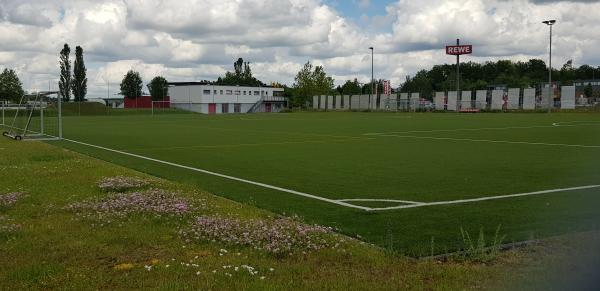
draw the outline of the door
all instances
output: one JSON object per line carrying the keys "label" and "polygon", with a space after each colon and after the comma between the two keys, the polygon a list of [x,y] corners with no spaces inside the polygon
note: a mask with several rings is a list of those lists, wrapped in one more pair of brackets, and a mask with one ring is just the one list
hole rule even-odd
{"label": "door", "polygon": [[272,112],[272,104],[270,103],[265,103],[265,112]]}
{"label": "door", "polygon": [[209,103],[209,114],[215,114],[216,112],[216,104],[214,103]]}

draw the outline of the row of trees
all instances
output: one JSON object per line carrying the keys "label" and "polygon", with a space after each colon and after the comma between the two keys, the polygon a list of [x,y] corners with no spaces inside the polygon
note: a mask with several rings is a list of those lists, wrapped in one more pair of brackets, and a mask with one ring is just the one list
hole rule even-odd
{"label": "row of trees", "polygon": [[70,54],[71,50],[68,44],[64,44],[63,48],[60,52],[60,58],[59,62],[60,70],[59,91],[63,101],[65,102],[69,102],[71,98],[71,92],[74,97],[74,101],[79,102],[84,101],[87,93],[87,79],[86,75],[87,71],[83,57],[83,50],[81,46],[76,46],[75,55],[75,61],[73,65],[73,73],[71,76],[71,67]]}
{"label": "row of trees", "polygon": [[219,85],[234,85],[256,87],[263,86],[267,86],[266,84],[257,79],[258,78],[253,77],[249,62],[244,62],[243,58],[239,58],[234,64],[234,72],[226,72],[225,77],[220,77],[212,84]]}
{"label": "row of trees", "polygon": [[[486,89],[489,85],[500,84],[510,87],[534,87],[548,80],[548,70],[544,60],[532,59],[526,62],[513,62],[509,60],[502,60],[495,62],[486,62],[482,64],[471,62],[460,64],[460,88],[466,90]],[[408,76],[401,88],[401,92],[420,92],[422,96],[432,96],[433,92],[452,90],[456,89],[456,64],[435,65],[429,70],[421,70],[412,77]],[[553,81],[557,81],[564,85],[572,85],[574,79],[591,79],[600,77],[600,67],[594,68],[588,65],[583,65],[579,67],[574,67],[570,59],[560,70],[556,69],[552,70]]]}
{"label": "row of trees", "polygon": [[[120,90],[121,94],[129,98],[134,99],[142,96],[143,94],[142,90],[143,86],[143,81],[138,71],[129,70],[125,75],[120,85]],[[164,77],[160,76],[155,76],[147,86],[153,101],[164,100],[168,93],[168,81]]]}

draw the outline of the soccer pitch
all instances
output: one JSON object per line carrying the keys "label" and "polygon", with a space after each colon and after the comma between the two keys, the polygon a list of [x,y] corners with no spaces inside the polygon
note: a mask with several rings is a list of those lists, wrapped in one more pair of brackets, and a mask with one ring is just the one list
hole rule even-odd
{"label": "soccer pitch", "polygon": [[287,215],[297,214],[309,222],[336,227],[342,232],[408,255],[425,255],[452,251],[462,247],[460,228],[475,234],[481,229],[491,235],[500,224],[507,243],[597,228],[600,221],[600,115],[581,113],[530,114],[368,113],[307,113],[204,116],[193,114],[136,115],[64,117],[64,133],[66,140],[52,143],[89,155],[168,179],[190,183],[217,195]]}

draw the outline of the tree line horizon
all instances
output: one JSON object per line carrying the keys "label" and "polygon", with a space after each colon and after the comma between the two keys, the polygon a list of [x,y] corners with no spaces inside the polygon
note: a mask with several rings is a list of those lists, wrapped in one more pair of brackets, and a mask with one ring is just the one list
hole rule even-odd
{"label": "tree line horizon", "polygon": [[[525,61],[498,60],[480,63],[472,62],[460,63],[460,90],[478,90],[497,85],[520,88],[535,87],[548,81],[548,69],[544,60],[537,59]],[[374,84],[359,82],[356,78],[336,87],[333,78],[327,74],[322,66],[314,66],[309,60],[296,75],[291,86],[272,82],[270,86],[284,88],[284,96],[288,98],[291,106],[303,106],[315,95],[335,94],[346,95],[371,94],[371,87],[377,92],[383,92],[383,79],[375,80]],[[456,89],[456,64],[441,64],[417,72],[414,76],[407,76],[404,82],[394,92],[417,93],[424,97],[431,96],[437,91],[451,91]],[[66,43],[60,53],[60,73],[59,90],[64,102],[68,102],[72,93],[75,101],[84,101],[87,91],[86,69],[83,59],[83,48],[77,46],[72,78],[71,75],[70,48]],[[226,72],[224,76],[218,77],[216,81],[203,81],[208,84],[221,85],[235,85],[257,87],[269,85],[254,77],[249,62],[245,62],[242,57],[233,63],[234,70]],[[600,66],[595,67],[585,64],[578,67],[573,66],[573,61],[569,60],[559,69],[552,69],[553,81],[565,85],[572,85],[574,80],[600,79]],[[25,93],[17,74],[13,69],[5,68],[0,75],[0,98],[16,102]],[[120,93],[125,96],[142,96],[143,81],[138,71],[129,70],[124,76],[120,85]],[[163,100],[168,94],[168,81],[161,75],[155,77],[146,85],[153,100]],[[587,87],[583,90],[586,97],[600,97],[600,91]]]}

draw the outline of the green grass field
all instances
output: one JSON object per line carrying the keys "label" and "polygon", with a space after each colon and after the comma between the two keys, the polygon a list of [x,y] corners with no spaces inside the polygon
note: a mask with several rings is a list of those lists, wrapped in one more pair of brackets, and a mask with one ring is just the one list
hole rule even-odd
{"label": "green grass field", "polygon": [[[150,174],[190,184],[218,195],[280,213],[297,214],[308,221],[336,227],[342,232],[408,255],[429,255],[433,246],[437,254],[461,248],[460,229],[476,232],[480,229],[491,235],[500,224],[506,242],[518,241],[598,228],[600,217],[600,188],[548,193],[537,195],[482,201],[369,211],[337,204],[340,199],[369,199],[373,201],[344,201],[353,205],[372,209],[503,195],[600,184],[600,115],[581,113],[529,114],[490,114],[348,113],[295,113],[206,116],[189,114],[94,116],[69,116],[64,118],[64,135],[69,139],[296,191],[324,198],[324,201],[134,157],[66,141],[52,143]],[[404,203],[381,200],[409,201]]]}
{"label": "green grass field", "polygon": [[[294,255],[274,255],[254,248],[221,241],[201,240],[188,241],[179,231],[189,229],[196,217],[226,217],[249,221],[273,221],[278,217],[270,212],[224,199],[199,190],[193,185],[160,179],[132,170],[40,142],[20,142],[3,138],[0,143],[0,259],[0,290],[84,290],[93,289],[126,290],[137,289],[175,290],[188,289],[211,290],[469,290],[592,289],[597,275],[599,232],[578,233],[545,240],[541,243],[496,254],[483,261],[474,253],[438,260],[428,259],[416,260],[331,233],[326,238],[333,240],[344,239],[342,246],[300,253],[307,248],[299,247]],[[131,213],[123,217],[117,215],[95,216],[95,212],[73,211],[70,205],[92,199],[106,201],[115,194],[102,190],[98,185],[99,180],[118,175],[141,178],[162,189],[188,201],[203,201],[184,216],[157,216],[149,212]],[[15,192],[21,193],[12,205],[6,197]],[[242,266],[251,266],[260,273],[251,275]]]}

